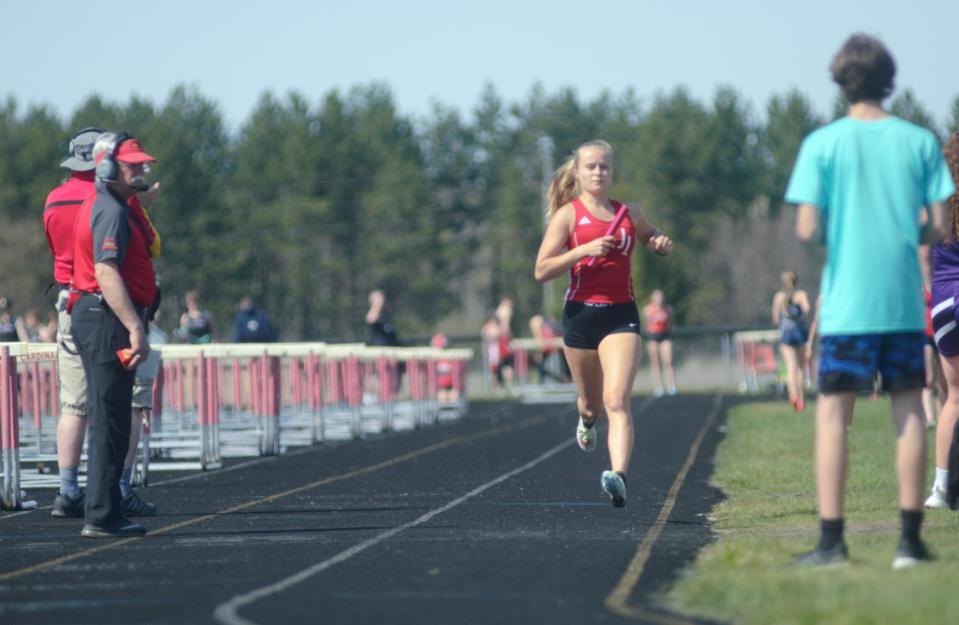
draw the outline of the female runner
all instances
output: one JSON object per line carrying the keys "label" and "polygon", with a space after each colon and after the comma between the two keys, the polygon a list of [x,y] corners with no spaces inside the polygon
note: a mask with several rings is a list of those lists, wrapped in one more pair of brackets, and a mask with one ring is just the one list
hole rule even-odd
{"label": "female runner", "polygon": [[601,484],[615,507],[623,507],[626,499],[626,476],[634,440],[630,399],[639,358],[640,326],[631,280],[631,253],[637,241],[660,255],[669,255],[673,241],[648,221],[640,207],[628,207],[628,214],[611,236],[605,234],[622,204],[607,197],[613,171],[613,150],[607,142],[597,140],[581,144],[555,173],[549,189],[548,213],[549,223],[536,259],[535,276],[540,283],[551,280],[569,271],[570,280],[563,316],[564,349],[578,392],[577,406],[580,418],[576,433],[577,444],[587,452],[596,448],[595,421],[603,407],[609,421],[608,446],[612,470],[602,472]]}

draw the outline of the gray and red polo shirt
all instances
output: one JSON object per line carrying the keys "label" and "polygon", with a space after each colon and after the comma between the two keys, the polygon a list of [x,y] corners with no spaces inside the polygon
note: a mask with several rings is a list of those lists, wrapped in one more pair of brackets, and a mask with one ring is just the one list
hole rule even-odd
{"label": "gray and red polo shirt", "polygon": [[80,207],[75,226],[75,244],[72,281],[72,287],[77,291],[93,293],[101,292],[95,276],[95,263],[113,260],[118,263],[119,271],[132,302],[139,308],[146,308],[154,302],[157,287],[153,265],[148,249],[149,236],[142,222],[136,219],[124,200],[98,180],[95,194],[89,196]]}

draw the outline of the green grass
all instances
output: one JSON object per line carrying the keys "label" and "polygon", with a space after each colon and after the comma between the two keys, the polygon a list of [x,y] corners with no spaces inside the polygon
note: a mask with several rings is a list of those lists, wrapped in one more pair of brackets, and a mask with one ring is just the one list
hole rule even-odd
{"label": "green grass", "polygon": [[[959,622],[959,594],[953,589],[959,576],[959,532],[954,511],[927,511],[923,537],[940,558],[935,563],[909,570],[893,572],[890,567],[898,535],[899,519],[893,463],[894,436],[888,398],[858,400],[850,440],[850,474],[846,500],[846,537],[852,565],[829,571],[800,570],[788,566],[793,556],[812,547],[818,535],[812,462],[812,409],[797,416],[786,403],[745,404],[733,410],[727,420],[727,437],[718,450],[715,482],[728,497],[712,512],[719,539],[701,553],[699,559],[664,600],[679,611],[749,625],[847,625],[884,624],[907,625],[944,625]],[[934,439],[930,430],[930,458]]]}

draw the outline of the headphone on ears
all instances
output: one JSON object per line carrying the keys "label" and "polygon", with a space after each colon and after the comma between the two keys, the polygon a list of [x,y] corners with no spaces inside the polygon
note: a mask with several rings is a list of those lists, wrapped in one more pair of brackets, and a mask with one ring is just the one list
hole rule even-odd
{"label": "headphone on ears", "polygon": [[96,164],[95,173],[96,178],[103,181],[115,181],[117,176],[118,170],[116,159],[116,154],[121,144],[125,141],[134,137],[125,132],[117,134],[108,148],[100,161]]}

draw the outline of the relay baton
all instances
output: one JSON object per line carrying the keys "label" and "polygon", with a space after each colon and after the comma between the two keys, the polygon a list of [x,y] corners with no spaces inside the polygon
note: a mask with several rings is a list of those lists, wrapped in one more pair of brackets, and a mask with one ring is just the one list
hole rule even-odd
{"label": "relay baton", "polygon": [[[626,204],[622,204],[603,236],[611,236],[621,224],[628,212],[629,208]],[[586,266],[591,267],[594,265],[598,257],[594,256],[589,259]]]}
{"label": "relay baton", "polygon": [[116,350],[116,354],[124,368],[129,368],[129,365],[132,360],[134,353],[132,349],[128,348],[124,348]]}

